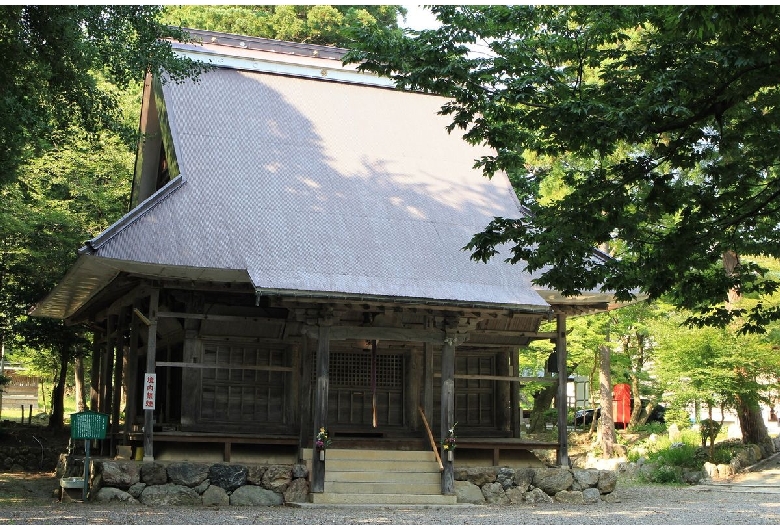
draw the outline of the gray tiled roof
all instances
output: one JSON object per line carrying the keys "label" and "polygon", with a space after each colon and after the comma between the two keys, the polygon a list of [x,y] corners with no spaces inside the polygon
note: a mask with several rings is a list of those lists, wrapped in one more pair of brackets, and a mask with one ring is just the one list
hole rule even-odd
{"label": "gray tiled roof", "polygon": [[142,212],[134,212],[92,242],[94,256],[124,263],[161,264],[191,270],[199,269],[245,271],[257,290],[416,299],[542,309],[548,307],[519,265],[509,265],[499,257],[486,264],[472,261],[462,247],[495,216],[519,217],[519,205],[505,174],[487,180],[472,164],[487,150],[469,145],[456,132],[446,133],[448,118],[436,115],[444,100],[438,97],[383,88],[219,68],[202,76],[200,82],[168,83],[162,87],[183,184],[149,201]]}

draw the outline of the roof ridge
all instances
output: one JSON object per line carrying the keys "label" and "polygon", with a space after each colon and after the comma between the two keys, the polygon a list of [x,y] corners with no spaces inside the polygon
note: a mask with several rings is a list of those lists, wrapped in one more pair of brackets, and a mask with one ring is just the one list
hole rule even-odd
{"label": "roof ridge", "polygon": [[302,55],[310,57],[317,57],[323,59],[332,59],[341,61],[343,57],[349,50],[341,47],[287,41],[274,39],[190,28],[181,28],[197,41],[199,39],[201,43],[212,44],[229,47],[235,47],[243,49],[264,51],[294,55]]}

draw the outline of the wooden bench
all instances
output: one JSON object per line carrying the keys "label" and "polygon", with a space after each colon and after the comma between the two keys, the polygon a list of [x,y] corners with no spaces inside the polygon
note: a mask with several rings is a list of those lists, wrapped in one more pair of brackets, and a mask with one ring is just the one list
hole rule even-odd
{"label": "wooden bench", "polygon": [[[299,440],[297,436],[287,435],[265,435],[243,434],[226,434],[176,431],[162,431],[153,433],[152,441],[169,442],[206,443],[213,443],[224,444],[223,457],[225,462],[231,462],[232,444],[237,444],[298,446]],[[129,440],[143,442],[144,432],[134,432],[129,434]]]}
{"label": "wooden bench", "polygon": [[537,449],[558,450],[559,446],[558,442],[541,441],[525,438],[498,438],[494,439],[486,438],[473,439],[463,438],[458,438],[456,444],[456,448],[471,449],[487,449],[493,451],[493,465],[498,467],[500,460],[500,453],[501,449],[513,450],[522,449]]}

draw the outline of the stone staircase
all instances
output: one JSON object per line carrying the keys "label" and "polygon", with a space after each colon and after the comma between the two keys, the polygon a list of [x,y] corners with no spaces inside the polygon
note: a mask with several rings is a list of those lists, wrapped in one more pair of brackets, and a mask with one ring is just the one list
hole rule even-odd
{"label": "stone staircase", "polygon": [[[353,449],[329,449],[326,451],[324,493],[310,493],[310,501],[315,504],[382,504],[405,505],[445,505],[456,504],[457,500],[455,495],[441,495],[441,473],[432,451],[412,451]],[[312,456],[312,449],[305,449],[303,457],[310,463]]]}

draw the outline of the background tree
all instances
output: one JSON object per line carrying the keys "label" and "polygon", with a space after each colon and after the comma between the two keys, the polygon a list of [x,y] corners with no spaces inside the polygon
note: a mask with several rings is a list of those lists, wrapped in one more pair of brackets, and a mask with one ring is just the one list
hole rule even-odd
{"label": "background tree", "polygon": [[402,6],[382,5],[307,5],[303,6],[283,5],[188,5],[184,6],[167,6],[161,17],[162,22],[176,26],[298,42],[345,47],[350,46],[354,40],[356,30],[360,29],[371,32],[381,27],[389,31],[396,31],[398,16],[405,16],[406,11]]}
{"label": "background tree", "polygon": [[174,57],[168,37],[186,41],[188,34],[160,23],[156,19],[161,6],[105,5],[8,5],[0,7],[0,54],[3,58],[3,68],[0,74],[0,170],[0,186],[17,178],[19,165],[55,145],[62,145],[73,131],[92,133],[105,129],[116,130],[119,126],[117,101],[114,93],[99,84],[96,73],[101,73],[119,87],[125,87],[129,82],[142,80],[147,72],[167,71],[177,81],[197,74],[203,69],[198,63]]}
{"label": "background tree", "polygon": [[[399,87],[432,92],[452,98],[440,111],[452,118],[451,129],[462,128],[468,141],[491,145],[496,153],[476,162],[488,176],[501,169],[510,174],[530,214],[520,219],[496,219],[467,245],[477,260],[494,258],[499,244],[512,243],[508,261],[526,261],[528,272],[540,271],[538,283],[570,295],[601,287],[627,301],[639,290],[654,300],[666,295],[679,307],[695,311],[696,323],[723,325],[739,318],[742,331],[761,331],[780,315],[780,307],[767,297],[779,286],[755,260],[742,259],[750,255],[780,256],[780,234],[776,220],[780,202],[776,129],[780,126],[778,78],[780,73],[780,8],[775,6],[437,6],[432,9],[442,23],[441,28],[399,36],[390,32],[363,36],[348,59],[363,62],[362,67],[394,78]],[[548,178],[554,176],[566,186],[557,199],[546,203],[537,200]],[[592,249],[616,242],[620,244],[618,259],[601,263],[591,260]],[[727,293],[734,289],[759,301],[750,306],[726,307]],[[732,271],[724,271],[723,257],[732,254],[740,258]],[[489,47],[490,53],[476,54],[468,47],[477,42]],[[547,157],[561,161],[557,164],[536,164]]]}

